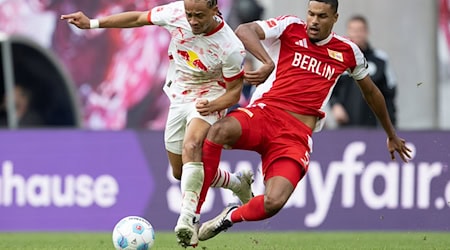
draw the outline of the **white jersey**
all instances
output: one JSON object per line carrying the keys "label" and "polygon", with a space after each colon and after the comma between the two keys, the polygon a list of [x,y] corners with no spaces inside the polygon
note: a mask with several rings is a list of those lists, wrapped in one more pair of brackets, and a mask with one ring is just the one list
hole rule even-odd
{"label": "white jersey", "polygon": [[163,27],[169,31],[171,35],[171,42],[169,46],[169,57],[171,61],[164,90],[173,103],[183,103],[195,101],[198,98],[216,99],[225,92],[225,82],[229,82],[235,80],[243,75],[243,65],[245,54],[245,49],[242,43],[237,37],[234,32],[221,18],[217,17],[217,21],[220,22],[217,28],[207,34],[194,35],[188,22],[185,15],[184,2],[182,1],[175,2],[153,8],[149,13],[148,19],[151,24],[157,25]]}

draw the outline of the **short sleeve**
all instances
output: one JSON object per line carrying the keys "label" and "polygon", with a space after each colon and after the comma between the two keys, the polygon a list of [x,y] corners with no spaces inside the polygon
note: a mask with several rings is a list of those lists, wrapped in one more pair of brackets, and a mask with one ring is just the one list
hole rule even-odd
{"label": "short sleeve", "polygon": [[353,51],[355,58],[356,65],[353,69],[349,71],[351,77],[358,81],[359,80],[361,80],[369,74],[367,61],[364,55],[358,47],[354,44],[352,44]]}
{"label": "short sleeve", "polygon": [[149,13],[148,19],[149,23],[160,26],[165,26],[170,24],[176,21],[178,17],[185,14],[184,11],[184,5],[183,1],[177,1],[168,4],[154,7]]}
{"label": "short sleeve", "polygon": [[245,50],[242,47],[242,50],[236,49],[231,52],[225,59],[223,63],[223,66],[222,71],[224,80],[228,82],[235,80],[240,77],[244,74],[243,67],[246,54]]}
{"label": "short sleeve", "polygon": [[283,33],[286,28],[290,25],[294,23],[305,24],[302,20],[297,17],[293,16],[279,16],[279,17],[263,20],[256,21],[257,24],[261,27],[265,34],[265,40],[274,40],[279,38]]}

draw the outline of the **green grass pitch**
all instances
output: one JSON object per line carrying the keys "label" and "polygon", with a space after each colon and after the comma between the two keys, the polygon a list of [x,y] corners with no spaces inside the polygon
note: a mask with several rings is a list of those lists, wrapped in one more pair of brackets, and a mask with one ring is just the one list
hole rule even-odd
{"label": "green grass pitch", "polygon": [[[245,231],[243,232],[225,232],[208,241],[203,242],[194,250],[233,249],[278,250],[321,249],[368,249],[379,250],[384,249],[388,250],[393,249],[450,249],[450,232],[327,232],[261,232]],[[8,233],[2,232],[0,236],[0,250],[18,249],[33,250],[39,249],[52,250],[89,250],[114,249],[112,244],[111,233],[52,233],[48,232],[36,233]],[[152,249],[170,250],[174,249],[183,250],[176,243],[174,234],[170,232],[156,232],[155,244]]]}

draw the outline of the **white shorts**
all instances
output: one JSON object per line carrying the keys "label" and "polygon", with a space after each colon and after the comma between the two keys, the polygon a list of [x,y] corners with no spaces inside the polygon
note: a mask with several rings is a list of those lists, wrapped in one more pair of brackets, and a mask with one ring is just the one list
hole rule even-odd
{"label": "white shorts", "polygon": [[194,118],[198,118],[203,120],[207,122],[211,125],[217,121],[221,118],[225,116],[226,110],[212,114],[207,116],[203,116],[198,113],[195,107],[195,102],[190,102],[186,103],[172,103],[169,108],[168,116],[165,131],[164,138],[166,150],[172,153],[181,155],[186,128],[190,122]]}

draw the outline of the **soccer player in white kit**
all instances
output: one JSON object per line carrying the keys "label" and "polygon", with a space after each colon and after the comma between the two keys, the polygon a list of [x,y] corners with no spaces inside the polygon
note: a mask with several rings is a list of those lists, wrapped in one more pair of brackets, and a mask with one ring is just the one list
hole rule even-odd
{"label": "soccer player in white kit", "polygon": [[[151,10],[142,12],[136,11],[120,13],[98,19],[90,19],[81,12],[60,16],[81,29],[100,28],[121,28],[140,27],[146,25],[157,25],[163,27],[169,31],[172,37],[169,49],[170,65],[164,89],[171,102],[165,133],[165,145],[172,168],[174,177],[181,180],[181,189],[183,198],[180,214],[175,230],[179,244],[185,247],[198,245],[197,235],[200,210],[203,200],[199,200],[199,196],[203,183],[202,143],[211,125],[225,115],[226,109],[237,103],[240,97],[244,73],[243,68],[245,53],[243,45],[231,29],[220,16],[216,0],[183,0],[155,7]],[[250,169],[233,174],[223,170],[219,169],[211,185],[231,189],[244,204],[252,198],[251,186],[253,173]]]}

